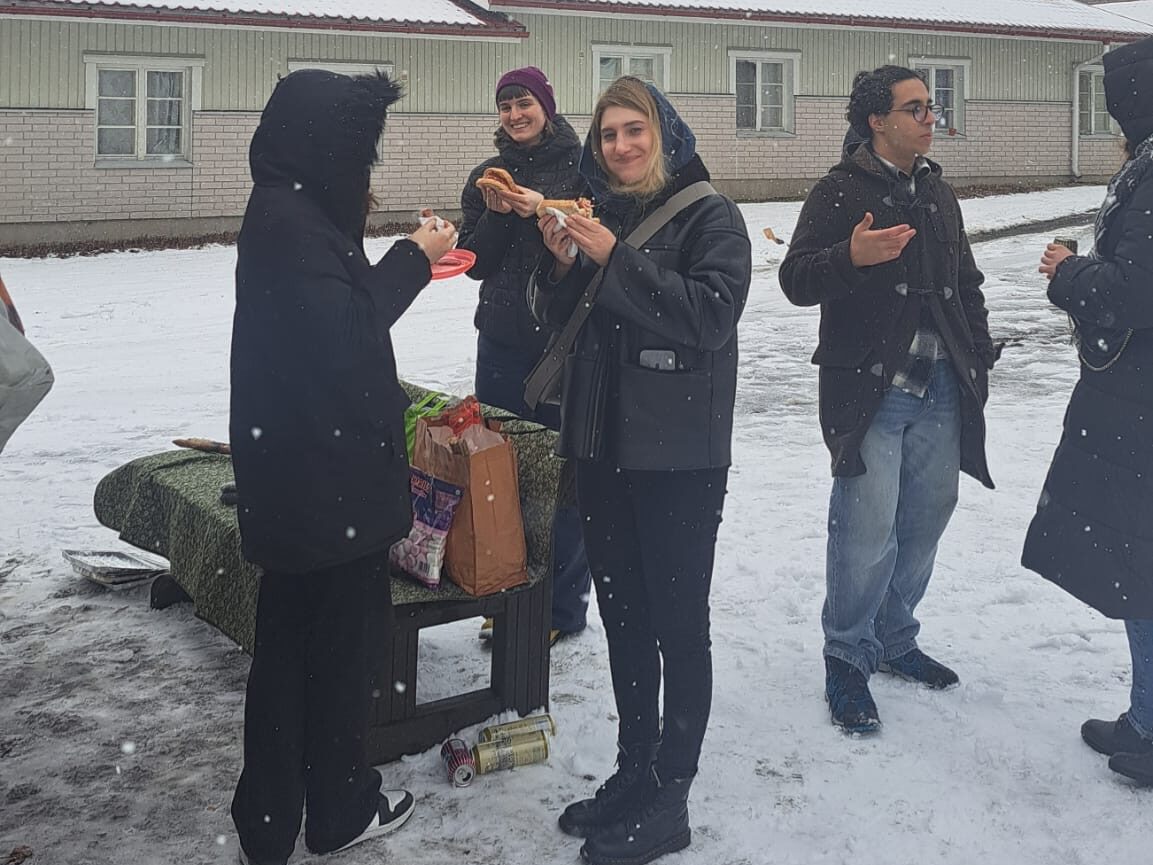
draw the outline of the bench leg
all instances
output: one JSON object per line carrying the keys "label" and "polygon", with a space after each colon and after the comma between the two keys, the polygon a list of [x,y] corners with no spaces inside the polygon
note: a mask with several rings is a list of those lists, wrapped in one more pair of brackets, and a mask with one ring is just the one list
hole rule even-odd
{"label": "bench leg", "polygon": [[191,598],[169,573],[162,573],[153,580],[150,589],[150,608],[160,610],[165,609],[177,603],[190,602]]}
{"label": "bench leg", "polygon": [[549,649],[548,637],[551,620],[551,581],[545,578],[533,589],[515,595],[509,602],[504,613],[495,617],[493,641],[492,688],[506,707],[514,708],[519,714],[524,715],[535,709],[548,706]]}

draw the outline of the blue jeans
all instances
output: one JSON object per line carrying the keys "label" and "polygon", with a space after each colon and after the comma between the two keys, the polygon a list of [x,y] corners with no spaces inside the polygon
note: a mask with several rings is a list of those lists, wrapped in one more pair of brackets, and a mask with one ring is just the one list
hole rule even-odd
{"label": "blue jeans", "polygon": [[954,510],[959,493],[961,411],[958,383],[949,361],[935,362],[925,396],[920,398],[893,387],[887,391],[863,441],[860,452],[867,472],[857,477],[835,477],[829,507],[826,573],[827,593],[821,617],[825,640],[824,654],[845,661],[870,676],[882,662],[896,658],[915,648],[920,625],[913,613],[930,580],[939,540]]}
{"label": "blue jeans", "polygon": [[1130,708],[1128,712],[1128,719],[1136,731],[1144,738],[1153,739],[1153,620],[1126,620],[1125,623],[1131,652],[1133,667]]}
{"label": "blue jeans", "polygon": [[[567,633],[575,633],[585,628],[591,585],[591,578],[582,535],[582,525],[574,494],[558,504],[553,526],[553,573],[552,628]],[[524,381],[540,358],[478,334],[475,390],[477,398],[483,403],[501,408],[523,418],[534,421],[555,430],[559,428],[559,407],[548,405],[533,414],[524,401]]]}

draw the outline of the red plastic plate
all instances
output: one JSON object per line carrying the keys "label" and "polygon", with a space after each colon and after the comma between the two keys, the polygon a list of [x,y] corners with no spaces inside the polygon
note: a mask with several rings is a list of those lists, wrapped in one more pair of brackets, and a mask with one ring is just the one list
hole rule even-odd
{"label": "red plastic plate", "polygon": [[455,249],[450,251],[432,265],[432,270],[431,280],[437,280],[444,279],[458,275],[468,270],[475,264],[476,256],[474,252],[466,249]]}

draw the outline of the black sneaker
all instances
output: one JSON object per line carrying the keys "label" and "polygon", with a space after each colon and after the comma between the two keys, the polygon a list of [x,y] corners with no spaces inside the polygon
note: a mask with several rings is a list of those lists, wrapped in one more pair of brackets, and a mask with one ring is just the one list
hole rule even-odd
{"label": "black sneaker", "polygon": [[1121,753],[1132,754],[1140,754],[1153,753],[1153,740],[1145,739],[1132,727],[1127,713],[1121,715],[1115,722],[1092,719],[1087,721],[1082,725],[1081,734],[1084,741],[1097,752],[1107,756]]}
{"label": "black sneaker", "polygon": [[1128,753],[1116,753],[1108,761],[1109,768],[1115,772],[1130,778],[1145,786],[1153,786],[1153,748],[1140,754]]}
{"label": "black sneaker", "polygon": [[401,827],[412,815],[415,809],[415,801],[411,793],[401,790],[381,790],[377,811],[368,825],[361,833],[344,845],[333,852],[340,852],[369,839],[392,832]]}
{"label": "black sneaker", "polygon": [[857,734],[869,734],[879,731],[882,726],[875,703],[869,690],[866,676],[855,667],[837,658],[825,656],[826,682],[825,694],[829,705],[832,723],[848,733]]}
{"label": "black sneaker", "polygon": [[932,689],[940,690],[959,684],[959,677],[955,672],[918,649],[915,648],[901,656],[879,664],[879,671],[891,674],[907,680],[923,684]]}

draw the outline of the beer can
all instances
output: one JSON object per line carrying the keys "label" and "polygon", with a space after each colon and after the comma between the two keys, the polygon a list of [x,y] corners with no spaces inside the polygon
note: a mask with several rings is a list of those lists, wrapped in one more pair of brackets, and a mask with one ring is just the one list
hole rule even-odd
{"label": "beer can", "polygon": [[1056,245],[1062,246],[1068,249],[1075,255],[1078,253],[1078,242],[1076,239],[1064,237],[1055,237],[1052,242]]}
{"label": "beer can", "polygon": [[480,742],[473,749],[476,771],[480,774],[541,762],[547,759],[549,754],[548,736],[542,730],[512,736],[504,742]]}
{"label": "beer can", "polygon": [[486,727],[481,730],[478,736],[478,743],[506,741],[513,736],[533,732],[543,732],[554,736],[556,732],[556,725],[550,714],[540,714],[531,716],[515,721]]}
{"label": "beer can", "polygon": [[468,786],[474,778],[476,773],[476,763],[473,752],[464,740],[457,738],[446,740],[441,750],[441,757],[450,780],[454,787],[461,787]]}

